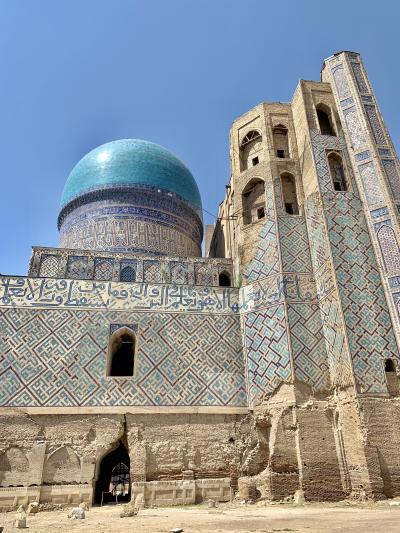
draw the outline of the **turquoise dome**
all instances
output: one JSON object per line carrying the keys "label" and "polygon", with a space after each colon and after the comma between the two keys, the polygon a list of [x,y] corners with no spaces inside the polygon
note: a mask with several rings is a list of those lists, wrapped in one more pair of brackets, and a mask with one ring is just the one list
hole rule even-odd
{"label": "turquoise dome", "polygon": [[72,200],[88,191],[122,185],[128,185],[148,186],[175,193],[187,201],[202,218],[202,211],[200,194],[195,180],[185,165],[169,151],[157,144],[143,140],[133,139],[121,139],[104,144],[92,150],[80,160],[70,173],[63,191],[61,203],[62,208]]}

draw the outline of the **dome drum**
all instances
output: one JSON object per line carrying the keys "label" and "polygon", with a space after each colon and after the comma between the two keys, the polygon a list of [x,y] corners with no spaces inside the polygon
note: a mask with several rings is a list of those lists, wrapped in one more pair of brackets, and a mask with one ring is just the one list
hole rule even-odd
{"label": "dome drum", "polygon": [[131,186],[110,188],[99,191],[92,191],[72,201],[63,208],[59,216],[60,246],[64,248],[103,250],[118,252],[133,252],[160,255],[174,255],[184,257],[194,257],[201,256],[202,222],[198,215],[187,202],[170,193],[149,187]]}

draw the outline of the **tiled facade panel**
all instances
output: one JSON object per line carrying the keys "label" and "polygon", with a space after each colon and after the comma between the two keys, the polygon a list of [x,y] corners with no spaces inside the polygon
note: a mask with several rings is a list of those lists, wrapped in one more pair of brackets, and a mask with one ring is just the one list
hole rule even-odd
{"label": "tiled facade panel", "polygon": [[396,236],[390,221],[386,221],[380,224],[376,224],[377,237],[384,261],[385,269],[388,274],[393,274],[400,271],[400,251]]}
{"label": "tiled facade panel", "polygon": [[384,159],[382,161],[385,172],[395,201],[400,201],[400,179],[396,163],[394,160]]}
{"label": "tiled facade panel", "polygon": [[[121,405],[242,406],[247,405],[239,316],[198,314],[152,313],[94,310],[0,308],[0,406],[92,406]],[[111,324],[133,323],[137,325],[137,348],[134,377],[116,378],[106,376],[106,357]]]}
{"label": "tiled facade panel", "polygon": [[374,164],[371,162],[359,166],[359,170],[363,186],[364,193],[367,201],[368,206],[373,206],[376,204],[381,204],[385,202],[385,198],[384,193],[375,170]]}
{"label": "tiled facade panel", "polygon": [[304,217],[296,216],[287,216],[283,217],[278,217],[279,239],[282,267],[283,272],[311,272],[311,263],[307,231]]}
{"label": "tiled facade panel", "polygon": [[350,358],[345,344],[344,327],[339,301],[339,297],[335,285],[333,268],[331,262],[324,214],[319,196],[310,196],[307,200],[306,204],[307,222],[310,239],[311,253],[318,296],[324,337],[331,382],[336,387],[347,387],[352,383]]}
{"label": "tiled facade panel", "polygon": [[348,341],[353,363],[354,373],[360,392],[386,393],[386,386],[382,359],[388,357],[399,359],[398,351],[380,277],[360,201],[351,194],[337,196],[327,205],[326,216],[333,258],[345,322]]}
{"label": "tiled facade panel", "polygon": [[[336,80],[335,71],[341,66],[346,76],[352,99],[358,104],[351,108],[358,117],[351,127],[347,122],[346,115],[347,109],[343,113],[351,139],[357,135],[364,138],[364,158],[356,152],[354,159],[359,172],[361,186],[364,192],[368,206],[364,211],[372,229],[372,244],[385,276],[392,276],[398,273],[400,269],[398,210],[397,204],[400,198],[400,181],[394,152],[390,145],[390,139],[379,113],[372,90],[367,83],[367,79],[359,55],[348,52],[344,52],[327,60],[324,75],[326,81],[333,79],[333,86],[340,100],[342,87]],[[383,294],[383,288],[378,276],[374,274],[379,291],[374,297],[380,301],[384,310],[382,315],[379,304],[371,297],[371,308],[378,305],[371,330],[378,324],[383,323],[382,331],[388,331],[387,344],[384,339],[374,338],[371,345],[375,347],[382,357],[398,358],[397,349],[393,340],[393,329],[388,314],[389,310],[395,329],[399,332],[400,317],[395,295],[393,295],[393,304],[387,301]],[[367,356],[361,350],[357,381],[359,390],[384,392],[385,388],[381,360],[375,355],[371,360],[365,361]],[[390,290],[395,294],[396,288],[396,277],[387,279]],[[362,163],[365,158],[372,158],[374,161]],[[370,313],[366,313],[365,320],[371,321]],[[365,383],[361,373],[364,367]]]}
{"label": "tiled facade panel", "polygon": [[96,251],[81,251],[78,256],[76,251],[51,248],[34,248],[29,270],[29,277],[65,278],[69,276],[73,279],[92,279],[102,281],[109,281],[167,283],[183,285],[196,285],[219,286],[219,274],[223,272],[230,277],[231,285],[234,285],[232,262],[230,258],[201,258],[187,257],[183,258],[166,256],[156,258],[146,255],[117,253],[113,254]]}
{"label": "tiled facade panel", "polygon": [[290,340],[293,359],[295,378],[300,381],[308,384],[315,390],[328,390],[330,387],[330,380],[328,362],[320,312],[318,304],[293,303],[287,306],[288,321],[290,330]]}
{"label": "tiled facade panel", "polygon": [[276,229],[276,222],[273,220],[268,220],[259,232],[259,239],[257,247],[255,251],[254,257],[245,268],[243,274],[244,279],[248,282],[256,281],[273,273],[277,273],[279,270],[278,253]]}
{"label": "tiled facade panel", "polygon": [[361,128],[361,125],[357,114],[356,107],[345,109],[344,114],[345,122],[347,126],[352,143],[354,149],[358,150],[362,148],[366,145],[366,139],[364,134]]}
{"label": "tiled facade panel", "polygon": [[258,312],[252,312],[245,315],[243,324],[245,337],[246,362],[248,375],[249,402],[267,394],[271,394],[280,383],[291,381],[291,369],[285,311],[284,305],[276,305]]}

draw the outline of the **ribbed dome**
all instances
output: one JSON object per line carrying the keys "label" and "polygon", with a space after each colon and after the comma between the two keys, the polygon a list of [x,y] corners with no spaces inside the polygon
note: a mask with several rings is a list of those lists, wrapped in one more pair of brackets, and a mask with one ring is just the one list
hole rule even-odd
{"label": "ribbed dome", "polygon": [[104,144],[91,151],[80,160],[70,173],[64,188],[61,203],[62,208],[72,200],[83,194],[93,190],[122,185],[138,185],[156,187],[164,191],[169,191],[178,195],[191,204],[201,218],[201,198],[196,182],[189,170],[177,157],[161,146],[151,142],[135,139],[121,139]]}

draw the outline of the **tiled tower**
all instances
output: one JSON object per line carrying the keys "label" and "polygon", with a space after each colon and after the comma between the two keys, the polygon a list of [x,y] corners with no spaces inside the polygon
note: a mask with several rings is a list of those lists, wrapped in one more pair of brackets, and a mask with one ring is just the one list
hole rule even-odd
{"label": "tiled tower", "polygon": [[376,99],[359,54],[351,52],[341,52],[325,60],[322,72],[322,80],[331,83],[347,142],[351,148],[350,153],[357,183],[362,197],[366,218],[378,263],[381,271],[393,321],[398,336],[400,330],[397,304],[399,297],[397,288],[400,282],[399,276],[400,268],[399,230],[400,190],[399,165],[397,155],[385,125]]}
{"label": "tiled tower", "polygon": [[[389,482],[382,473],[383,451],[377,452],[376,438],[386,425],[391,429],[399,390],[397,373],[400,361],[397,340],[396,288],[399,283],[398,213],[396,202],[400,202],[400,186],[395,155],[358,53],[342,52],[325,61],[321,82],[300,81],[291,103],[260,104],[234,122],[231,134],[231,154],[232,176],[219,216],[210,250],[233,259],[236,277],[241,283],[241,316],[249,401],[254,406],[255,422],[264,425],[266,416],[272,429],[282,423],[286,430],[276,436],[267,462],[268,480],[265,491],[276,497],[284,495],[289,487],[300,480],[308,498],[332,497],[364,491],[376,497],[392,492],[397,473]],[[231,246],[222,250],[220,234]],[[373,416],[379,405],[379,419]]]}

